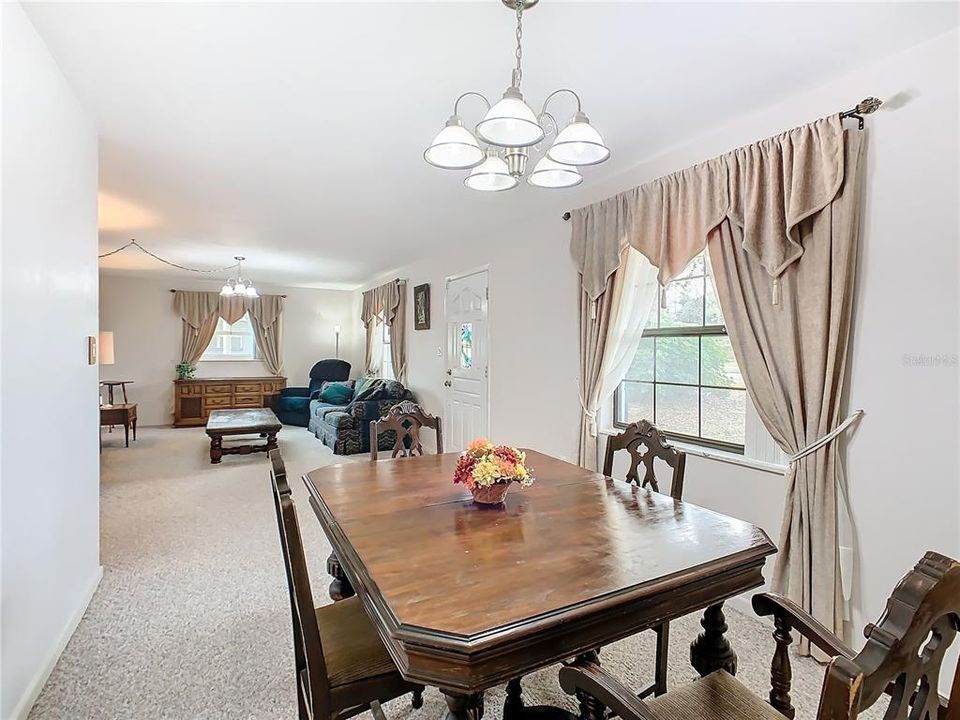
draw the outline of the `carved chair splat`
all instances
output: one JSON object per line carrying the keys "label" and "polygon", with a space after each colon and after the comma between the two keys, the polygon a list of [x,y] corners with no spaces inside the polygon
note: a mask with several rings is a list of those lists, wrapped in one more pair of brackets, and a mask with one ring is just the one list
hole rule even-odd
{"label": "carved chair splat", "polygon": [[[631,457],[630,467],[626,475],[626,481],[643,487],[650,486],[653,490],[661,492],[654,468],[654,461],[658,458],[664,461],[673,471],[669,494],[676,499],[682,499],[686,454],[670,445],[661,431],[645,419],[629,425],[619,434],[608,438],[604,460],[603,475],[612,477],[614,454],[625,449]],[[645,467],[644,478],[640,480],[638,471],[641,464]]]}
{"label": "carved chair splat", "polygon": [[420,430],[425,427],[435,430],[437,453],[442,455],[443,451],[441,419],[427,413],[417,404],[406,399],[390,408],[386,415],[378,420],[370,422],[371,458],[375,462],[378,458],[378,437],[382,432],[393,431],[396,438],[391,457],[407,457],[425,454],[420,439]]}

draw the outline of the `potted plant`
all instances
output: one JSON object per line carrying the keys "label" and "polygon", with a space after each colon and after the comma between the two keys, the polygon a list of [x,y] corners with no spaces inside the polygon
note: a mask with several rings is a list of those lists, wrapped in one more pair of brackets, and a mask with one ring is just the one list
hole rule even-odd
{"label": "potted plant", "polygon": [[458,460],[454,475],[453,482],[465,485],[472,495],[475,502],[490,505],[502,503],[511,485],[515,482],[522,487],[529,487],[534,481],[531,469],[525,466],[525,453],[515,448],[507,446],[494,446],[488,439],[477,439],[472,442],[464,453]]}
{"label": "potted plant", "polygon": [[197,368],[193,363],[187,362],[181,362],[176,365],[175,369],[179,380],[193,379]]}

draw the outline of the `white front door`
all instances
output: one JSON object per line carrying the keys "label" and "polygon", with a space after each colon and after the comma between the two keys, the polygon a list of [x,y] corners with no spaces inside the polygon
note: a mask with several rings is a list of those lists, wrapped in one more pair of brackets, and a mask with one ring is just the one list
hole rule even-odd
{"label": "white front door", "polygon": [[472,440],[489,434],[488,413],[489,353],[488,330],[488,271],[484,270],[447,280],[445,302],[447,326],[445,394],[444,450],[450,452],[463,450]]}

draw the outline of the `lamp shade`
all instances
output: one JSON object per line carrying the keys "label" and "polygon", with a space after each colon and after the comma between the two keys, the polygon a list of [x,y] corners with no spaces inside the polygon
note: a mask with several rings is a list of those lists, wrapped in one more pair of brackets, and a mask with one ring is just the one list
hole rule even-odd
{"label": "lamp shade", "polygon": [[560,132],[547,153],[551,160],[564,164],[577,166],[594,165],[604,161],[610,156],[610,151],[604,144],[600,134],[590,125],[588,117],[579,111],[569,125]]}
{"label": "lamp shade", "polygon": [[234,294],[234,290],[232,284],[226,283],[221,287],[220,295],[225,296],[230,296]]}
{"label": "lamp shade", "polygon": [[525,103],[519,89],[511,86],[504,94],[501,100],[491,107],[484,118],[477,126],[477,132],[481,139],[488,143],[503,147],[528,147],[537,143],[544,138],[544,131],[531,108]]}
{"label": "lamp shade", "polygon": [[510,174],[506,162],[491,152],[489,152],[487,158],[479,165],[473,169],[465,180],[466,186],[475,190],[491,192],[508,190],[513,188],[518,184],[518,180]]}
{"label": "lamp shade", "polygon": [[463,126],[459,117],[454,115],[447,122],[444,128],[438,133],[433,142],[424,153],[424,158],[427,163],[443,169],[466,169],[475,167],[484,161],[484,153],[473,134]]}
{"label": "lamp shade", "polygon": [[112,365],[115,363],[114,342],[114,333],[111,331],[99,331],[99,365]]}
{"label": "lamp shade", "polygon": [[545,156],[537,164],[528,178],[528,183],[534,186],[551,189],[569,188],[580,184],[584,179],[576,167],[559,163]]}

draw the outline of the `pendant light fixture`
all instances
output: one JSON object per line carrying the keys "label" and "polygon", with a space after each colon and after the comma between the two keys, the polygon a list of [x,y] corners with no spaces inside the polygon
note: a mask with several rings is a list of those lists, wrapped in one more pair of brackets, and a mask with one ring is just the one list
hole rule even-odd
{"label": "pendant light fixture", "polygon": [[[541,158],[528,178],[528,183],[537,187],[557,189],[579,185],[583,179],[577,167],[597,164],[606,160],[611,154],[599,134],[582,111],[580,97],[573,90],[561,89],[548,95],[538,116],[526,102],[521,92],[523,12],[535,6],[539,0],[502,0],[503,4],[516,12],[516,65],[512,72],[511,84],[493,106],[482,93],[466,92],[456,100],[452,116],[424,153],[425,162],[442,169],[461,170],[472,169],[465,181],[466,187],[483,191],[500,191],[512,189],[525,174],[531,150],[537,150],[550,132],[556,137],[545,156]],[[559,94],[570,94],[576,101],[576,111],[569,123],[561,130],[554,116],[547,112],[547,105]],[[486,114],[475,127],[475,134],[465,126],[460,115],[460,102],[470,96],[481,99],[486,108]]]}
{"label": "pendant light fixture", "polygon": [[258,292],[252,282],[243,279],[241,271],[242,261],[246,259],[241,256],[237,256],[233,259],[237,260],[237,277],[226,281],[222,287],[220,293],[221,296],[244,296],[250,298],[255,298],[259,297]]}

